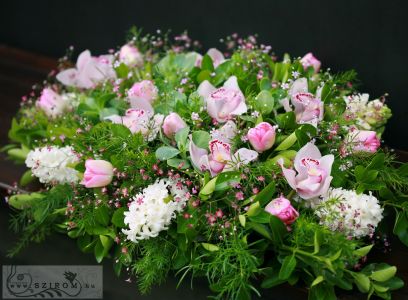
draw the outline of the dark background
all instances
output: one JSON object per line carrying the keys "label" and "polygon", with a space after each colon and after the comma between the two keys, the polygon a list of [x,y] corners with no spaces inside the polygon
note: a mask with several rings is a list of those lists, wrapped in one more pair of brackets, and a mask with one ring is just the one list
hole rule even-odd
{"label": "dark background", "polygon": [[295,56],[300,56],[311,50],[322,61],[324,67],[331,67],[335,72],[355,68],[362,82],[361,90],[375,98],[389,92],[388,102],[394,113],[384,137],[388,145],[404,150],[408,150],[408,129],[404,122],[408,119],[408,98],[406,94],[408,87],[408,23],[407,19],[408,1],[351,1],[345,0],[331,1],[323,0],[315,1],[265,0],[251,1],[165,0],[135,1],[114,0],[38,0],[2,0],[0,6],[0,43],[30,50],[37,53],[57,57],[63,56],[67,47],[73,44],[78,52],[88,48],[98,55],[123,43],[126,31],[133,25],[144,28],[148,32],[153,32],[157,29],[172,29],[176,33],[187,29],[193,38],[202,41],[204,51],[207,47],[220,46],[219,39],[234,32],[244,35],[258,32],[261,41],[271,45],[276,53],[281,55],[286,51]]}

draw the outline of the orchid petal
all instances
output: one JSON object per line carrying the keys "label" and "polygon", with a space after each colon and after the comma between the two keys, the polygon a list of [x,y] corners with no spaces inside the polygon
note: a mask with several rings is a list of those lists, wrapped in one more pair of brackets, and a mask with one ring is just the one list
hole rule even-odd
{"label": "orchid petal", "polygon": [[69,86],[74,86],[76,82],[77,78],[77,71],[75,68],[72,68],[62,71],[56,75],[57,80],[58,80],[63,84]]}
{"label": "orchid petal", "polygon": [[293,82],[293,83],[288,92],[288,94],[292,96],[298,93],[304,93],[308,92],[308,86],[307,79],[305,78],[300,78]]}
{"label": "orchid petal", "polygon": [[252,161],[256,160],[258,157],[258,152],[245,148],[239,148],[235,153],[232,158],[233,161],[245,164],[247,164]]}
{"label": "orchid petal", "polygon": [[231,76],[224,84],[223,86],[226,88],[230,89],[237,90],[241,91],[238,84],[237,79],[237,77],[235,76]]}
{"label": "orchid petal", "polygon": [[204,80],[199,86],[197,90],[197,93],[205,99],[213,92],[217,89],[209,82],[210,81]]}
{"label": "orchid petal", "polygon": [[304,146],[300,149],[296,155],[294,163],[295,168],[299,173],[304,167],[300,161],[304,158],[319,159],[322,157],[320,152],[318,148],[313,143],[309,142]]}
{"label": "orchid petal", "polygon": [[[201,165],[203,162],[202,157],[208,155],[208,151],[206,149],[200,148],[194,144],[190,137],[189,149],[191,160],[193,164],[197,169],[201,170]],[[208,157],[207,159],[207,164],[208,162]]]}

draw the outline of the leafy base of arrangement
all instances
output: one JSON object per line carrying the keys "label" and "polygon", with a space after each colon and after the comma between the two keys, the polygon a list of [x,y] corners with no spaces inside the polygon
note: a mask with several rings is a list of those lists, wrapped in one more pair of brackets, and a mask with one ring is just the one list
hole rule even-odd
{"label": "leafy base of arrangement", "polygon": [[[252,294],[260,295],[262,288],[270,288],[286,282],[308,287],[310,299],[336,299],[335,289],[352,290],[355,286],[360,292],[391,299],[391,291],[403,287],[403,282],[396,275],[396,267],[381,263],[369,263],[367,256],[372,247],[388,252],[388,236],[392,231],[408,247],[408,217],[407,213],[408,165],[398,163],[392,153],[380,148],[380,138],[387,120],[392,115],[383,98],[369,101],[369,95],[356,93],[355,71],[334,75],[320,69],[320,62],[310,53],[301,58],[291,58],[287,54],[281,62],[271,52],[271,47],[257,44],[255,36],[243,39],[233,35],[225,39],[226,51],[211,49],[203,56],[191,49],[200,45],[183,34],[171,39],[168,34],[142,35],[132,28],[127,44],[109,54],[95,57],[88,51],[81,52],[74,66],[69,60],[72,50],[60,61],[60,70],[52,72],[42,86],[36,86],[30,95],[23,97],[22,106],[12,124],[9,136],[14,143],[3,148],[12,159],[26,164],[29,169],[21,178],[21,187],[37,178],[44,188],[34,193],[15,193],[8,198],[8,203],[16,212],[11,221],[12,229],[22,234],[21,240],[9,253],[14,255],[31,241],[42,241],[50,232],[61,232],[76,240],[82,252],[93,253],[98,263],[107,257],[112,257],[116,273],[126,272],[135,277],[142,293],[163,282],[169,272],[174,271],[180,279],[206,277],[216,299],[250,299]],[[389,229],[384,220],[395,217],[395,226]]]}

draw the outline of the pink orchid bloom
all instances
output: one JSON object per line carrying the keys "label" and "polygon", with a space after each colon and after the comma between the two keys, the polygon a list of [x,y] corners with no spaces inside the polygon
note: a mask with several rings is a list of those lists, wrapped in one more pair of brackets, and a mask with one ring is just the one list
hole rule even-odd
{"label": "pink orchid bloom", "polygon": [[113,55],[103,55],[96,57],[91,56],[90,50],[86,50],[79,55],[77,60],[76,67],[64,70],[57,74],[56,78],[65,85],[88,89],[93,87],[97,84],[105,80],[112,79],[116,78],[116,74],[113,68]]}
{"label": "pink orchid bloom", "polygon": [[107,161],[103,160],[96,160],[88,159],[85,163],[85,171],[83,180],[81,184],[88,188],[103,187],[107,185],[112,181],[113,175],[113,167],[111,163]]}
{"label": "pink orchid bloom", "polygon": [[352,146],[354,152],[366,152],[375,153],[378,149],[380,147],[381,143],[377,136],[375,131],[354,130],[350,133],[346,139]]}
{"label": "pink orchid bloom", "polygon": [[220,128],[212,131],[210,134],[212,139],[217,139],[226,143],[230,144],[237,134],[237,127],[235,123],[233,121],[229,120]]}
{"label": "pink orchid bloom", "polygon": [[36,103],[37,107],[41,108],[47,115],[54,118],[60,115],[67,109],[68,105],[67,101],[53,90],[49,88],[44,88],[41,93],[41,95],[39,99]]}
{"label": "pink orchid bloom", "polygon": [[212,176],[216,175],[223,171],[228,171],[238,167],[239,165],[244,164],[244,165],[254,160],[258,157],[258,153],[252,150],[242,148],[238,150],[231,156],[231,148],[230,144],[223,142],[216,139],[209,142],[210,154],[206,149],[200,148],[195,145],[191,139],[189,148],[192,164],[197,168],[202,171],[209,170]]}
{"label": "pink orchid bloom", "polygon": [[141,109],[128,109],[125,114],[125,116],[114,115],[104,118],[111,121],[116,124],[122,124],[128,128],[133,133],[140,132],[148,141],[152,141],[156,136],[158,132],[163,121],[163,115],[158,114],[154,115],[150,111],[146,111]]}
{"label": "pink orchid bloom", "polygon": [[321,62],[310,52],[306,54],[300,61],[305,69],[306,69],[309,67],[313,67],[315,73],[319,72],[321,66]]}
{"label": "pink orchid bloom", "polygon": [[238,85],[237,79],[235,76],[231,76],[224,84],[223,86],[217,89],[210,83],[206,80],[201,83],[197,91],[199,95],[203,97],[206,104],[207,111],[209,115],[220,123],[224,123],[230,119],[235,115],[241,115],[247,111],[247,107],[245,103],[245,98]]}
{"label": "pink orchid bloom", "polygon": [[[294,111],[296,118],[297,123],[302,124],[306,123],[312,125],[316,127],[319,121],[323,120],[324,105],[320,98],[321,98],[321,89],[317,90],[316,96],[308,92],[308,86],[306,78],[300,78],[294,81],[288,92],[291,102],[294,107]],[[281,102],[286,111],[292,111],[292,108],[290,107],[288,98],[284,98]]]}
{"label": "pink orchid bloom", "polygon": [[300,149],[296,155],[294,162],[295,170],[284,168],[282,160],[280,163],[283,173],[288,183],[299,195],[302,199],[310,199],[326,194],[331,182],[332,178],[330,175],[332,166],[334,159],[334,155],[328,155],[322,156],[318,148],[311,143],[308,143]]}
{"label": "pink orchid bloom", "polygon": [[153,113],[153,109],[152,105],[153,101],[157,99],[158,95],[158,90],[152,81],[148,80],[144,80],[136,83],[128,90],[128,97],[130,101],[131,107],[135,109],[142,109]]}

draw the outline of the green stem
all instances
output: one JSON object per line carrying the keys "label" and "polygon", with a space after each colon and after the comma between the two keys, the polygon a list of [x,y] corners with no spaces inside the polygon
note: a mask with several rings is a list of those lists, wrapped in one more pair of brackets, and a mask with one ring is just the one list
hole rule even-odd
{"label": "green stem", "polygon": [[291,200],[296,193],[296,191],[295,190],[291,190],[287,196],[287,199],[290,200]]}
{"label": "green stem", "polygon": [[386,201],[385,200],[384,205],[386,205],[399,208],[402,209],[403,209],[405,208],[401,205],[396,204],[391,202]]}

